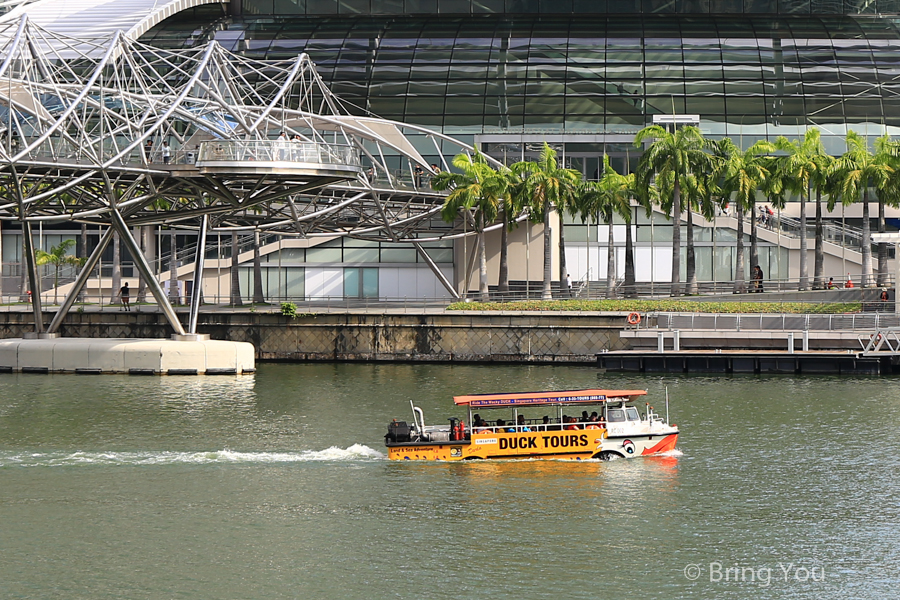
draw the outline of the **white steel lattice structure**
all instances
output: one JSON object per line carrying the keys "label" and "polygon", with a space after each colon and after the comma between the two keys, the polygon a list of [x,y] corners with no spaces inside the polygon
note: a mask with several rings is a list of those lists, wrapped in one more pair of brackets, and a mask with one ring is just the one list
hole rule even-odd
{"label": "white steel lattice structure", "polygon": [[[430,168],[418,150],[426,143],[439,156],[472,149],[443,135],[420,128],[373,118],[352,116],[322,82],[307,55],[280,62],[258,62],[228,52],[214,42],[189,50],[167,51],[143,45],[118,32],[107,38],[75,39],[48,32],[23,18],[0,27],[0,219],[23,221],[27,257],[33,256],[29,230],[34,221],[73,221],[105,225],[118,232],[133,255],[140,254],[128,228],[152,223],[194,228],[258,229],[297,236],[348,235],[393,241],[461,235],[452,226],[440,224],[439,211],[444,198],[427,187]],[[180,326],[160,289],[153,290],[178,332]],[[40,294],[33,290],[36,320],[40,332]],[[54,331],[68,307],[66,302],[49,330]],[[96,261],[105,246],[103,241],[90,259]],[[35,282],[34,265],[29,265],[29,277]]]}

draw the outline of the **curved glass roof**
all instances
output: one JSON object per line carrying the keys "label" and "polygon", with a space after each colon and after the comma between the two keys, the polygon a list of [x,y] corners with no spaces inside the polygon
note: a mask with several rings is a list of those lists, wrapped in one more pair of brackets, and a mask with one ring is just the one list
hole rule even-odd
{"label": "curved glass roof", "polygon": [[844,136],[847,124],[870,124],[874,133],[900,125],[900,32],[893,20],[870,17],[825,17],[610,15],[552,17],[487,15],[448,17],[413,17],[241,18],[198,27],[173,18],[145,35],[141,40],[165,46],[190,45],[207,34],[237,52],[258,59],[281,59],[307,51],[334,92],[357,108],[387,118],[438,128],[453,134],[528,133],[633,133],[651,121],[654,114],[700,114],[702,128],[713,135],[750,136],[795,135],[810,124],[824,127],[824,135]]}

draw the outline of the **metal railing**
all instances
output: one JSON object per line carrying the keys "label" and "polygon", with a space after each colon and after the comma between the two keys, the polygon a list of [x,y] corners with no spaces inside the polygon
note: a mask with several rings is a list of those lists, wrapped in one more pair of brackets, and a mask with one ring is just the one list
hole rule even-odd
{"label": "metal railing", "polygon": [[360,167],[360,152],[352,146],[319,142],[280,140],[221,141],[203,142],[199,144],[197,162],[216,162],[220,161],[237,162],[249,161],[290,162]]}
{"label": "metal railing", "polygon": [[785,313],[763,314],[744,313],[712,314],[688,313],[652,313],[647,316],[655,318],[656,326],[650,329],[680,330],[753,331],[799,331],[808,330],[831,331],[870,331],[874,329],[900,326],[900,316],[893,313],[894,302],[886,302],[881,307],[885,312],[870,312],[846,314],[795,314]]}

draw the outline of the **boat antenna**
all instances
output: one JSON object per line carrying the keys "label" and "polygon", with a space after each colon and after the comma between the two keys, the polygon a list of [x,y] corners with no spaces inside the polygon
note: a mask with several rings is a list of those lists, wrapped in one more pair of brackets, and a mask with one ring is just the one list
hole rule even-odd
{"label": "boat antenna", "polygon": [[666,424],[669,425],[669,399],[668,388],[667,385],[665,389],[666,399]]}

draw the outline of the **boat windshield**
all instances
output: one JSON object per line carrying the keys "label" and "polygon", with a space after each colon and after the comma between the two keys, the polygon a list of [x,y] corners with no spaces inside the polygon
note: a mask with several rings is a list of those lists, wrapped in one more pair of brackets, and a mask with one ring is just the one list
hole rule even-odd
{"label": "boat windshield", "polygon": [[626,409],[627,417],[629,421],[640,421],[640,417],[638,411],[635,407],[627,407]]}
{"label": "boat windshield", "polygon": [[624,410],[619,408],[614,409],[610,408],[607,412],[607,418],[608,422],[624,422],[626,419]]}

